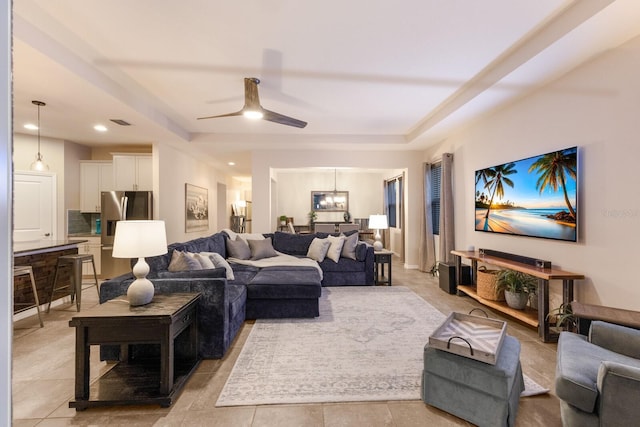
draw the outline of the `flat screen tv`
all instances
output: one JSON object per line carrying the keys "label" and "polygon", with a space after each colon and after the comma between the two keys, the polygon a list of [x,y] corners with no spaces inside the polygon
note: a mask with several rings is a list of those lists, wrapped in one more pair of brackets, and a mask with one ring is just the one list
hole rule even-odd
{"label": "flat screen tv", "polygon": [[577,147],[564,149],[475,171],[475,230],[479,231],[576,242],[577,238],[577,196],[578,168]]}

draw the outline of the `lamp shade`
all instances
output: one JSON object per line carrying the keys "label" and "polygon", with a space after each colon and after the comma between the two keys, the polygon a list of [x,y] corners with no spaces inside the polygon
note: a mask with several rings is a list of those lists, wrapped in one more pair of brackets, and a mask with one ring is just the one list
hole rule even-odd
{"label": "lamp shade", "polygon": [[134,220],[130,221],[117,221],[112,256],[116,258],[137,258],[155,256],[164,254],[168,251],[167,246],[165,226],[164,221],[146,220]]}
{"label": "lamp shade", "polygon": [[388,227],[387,215],[381,215],[377,214],[379,215],[370,215],[369,220],[369,228],[372,229],[387,229]]}

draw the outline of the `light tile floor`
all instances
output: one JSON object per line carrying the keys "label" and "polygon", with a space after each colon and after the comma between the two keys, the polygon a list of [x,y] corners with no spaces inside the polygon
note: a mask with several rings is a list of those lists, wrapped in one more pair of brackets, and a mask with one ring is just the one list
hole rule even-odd
{"label": "light tile floor", "polygon": [[[13,366],[13,418],[15,427],[42,426],[196,426],[279,426],[323,426],[327,427],[350,426],[467,426],[471,424],[425,404],[421,400],[332,404],[278,405],[216,408],[215,402],[252,327],[252,322],[246,322],[226,357],[221,360],[204,360],[189,380],[178,400],[172,407],[142,406],[94,408],[81,412],[68,408],[68,401],[74,398],[74,328],[69,327],[68,321],[77,312],[70,302],[54,308],[44,317],[45,327],[39,329],[36,315],[14,323]],[[540,384],[552,390],[548,395],[520,399],[516,426],[560,426],[559,403],[553,392],[556,352],[556,344],[540,343],[536,331],[496,312],[489,311],[491,317],[508,320],[508,333],[518,338],[522,346],[521,360],[524,372]],[[439,289],[437,279],[428,274],[402,268],[401,263],[393,262],[393,284],[409,287],[445,314],[454,311],[467,313],[473,308],[482,306],[470,298],[450,295]],[[107,370],[106,364],[98,360],[98,350],[92,350],[92,379]],[[98,303],[95,289],[87,288],[83,293],[83,309]]]}

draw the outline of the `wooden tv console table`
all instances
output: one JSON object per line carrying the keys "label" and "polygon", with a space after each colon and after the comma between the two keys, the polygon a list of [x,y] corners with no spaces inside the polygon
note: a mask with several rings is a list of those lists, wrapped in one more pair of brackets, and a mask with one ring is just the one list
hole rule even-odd
{"label": "wooden tv console table", "polygon": [[[454,250],[450,252],[456,257],[456,277],[460,278],[460,271],[463,257],[472,261],[472,286],[466,286],[458,283],[457,290],[475,299],[484,305],[511,316],[529,325],[537,328],[540,338],[545,342],[556,342],[559,334],[551,333],[547,317],[549,312],[549,280],[562,280],[563,286],[563,301],[565,305],[573,301],[574,291],[574,280],[584,279],[584,275],[565,271],[549,267],[540,267],[516,260],[494,255],[482,254],[477,251],[462,251]],[[488,300],[477,295],[475,286],[477,282],[477,272],[478,262],[505,268],[526,273],[538,278],[538,311],[527,308],[523,310],[512,309],[503,302]],[[513,255],[514,259],[525,258]]]}

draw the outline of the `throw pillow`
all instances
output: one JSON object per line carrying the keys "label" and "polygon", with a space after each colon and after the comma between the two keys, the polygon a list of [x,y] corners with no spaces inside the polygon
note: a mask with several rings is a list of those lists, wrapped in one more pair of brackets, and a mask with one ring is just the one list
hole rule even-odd
{"label": "throw pillow", "polygon": [[216,268],[220,268],[220,267],[224,268],[226,272],[226,276],[227,280],[235,280],[234,272],[229,263],[225,260],[223,256],[218,253],[212,252],[204,252],[211,260],[214,264]]}
{"label": "throw pillow", "polygon": [[196,258],[200,263],[203,269],[213,269],[216,267],[215,265],[210,258],[206,255],[201,253],[196,253]]}
{"label": "throw pillow", "polygon": [[233,240],[227,239],[226,243],[226,247],[227,253],[230,258],[235,258],[243,260],[248,260],[251,256],[251,252],[249,247],[247,243],[242,239],[238,238],[237,240]]}
{"label": "throw pillow", "polygon": [[341,253],[345,240],[345,236],[328,236],[327,239],[330,243],[330,245],[327,252],[326,257],[332,260],[336,263],[338,262],[340,257]]}
{"label": "throw pillow", "polygon": [[310,245],[306,256],[318,262],[322,262],[326,256],[328,250],[330,245],[330,241],[328,239],[324,239],[314,238]]}
{"label": "throw pillow", "polygon": [[247,241],[251,251],[251,260],[257,260],[265,258],[273,257],[278,256],[272,245],[272,241],[270,237],[262,240],[249,240]]}
{"label": "throw pillow", "polygon": [[345,240],[342,248],[341,255],[343,257],[351,259],[356,260],[356,247],[358,243],[359,238],[359,234],[356,232],[345,237]]}
{"label": "throw pillow", "polygon": [[168,267],[168,270],[173,272],[178,271],[201,270],[202,268],[199,262],[193,258],[189,257],[186,253],[180,251],[174,250],[172,254],[172,258],[170,263]]}
{"label": "throw pillow", "polygon": [[237,236],[235,240],[241,239],[247,243],[248,243],[249,240],[264,240],[265,238],[263,234],[257,233],[237,233]]}

